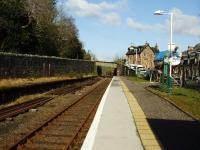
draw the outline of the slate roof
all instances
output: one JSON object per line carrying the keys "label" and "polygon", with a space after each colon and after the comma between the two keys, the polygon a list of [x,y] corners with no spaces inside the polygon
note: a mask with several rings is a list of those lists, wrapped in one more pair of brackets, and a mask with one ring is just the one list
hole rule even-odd
{"label": "slate roof", "polygon": [[159,50],[157,46],[157,44],[155,47],[151,47],[150,46],[147,42],[145,45],[137,46],[130,46],[128,49],[128,53],[127,51],[126,55],[135,55],[136,54],[136,50],[137,50],[137,54],[139,54],[145,49],[148,47],[150,47],[150,49],[153,49],[151,50],[155,53],[154,54],[159,52]]}
{"label": "slate roof", "polygon": [[[182,57],[187,58],[190,56],[195,55],[200,53],[200,43],[197,44],[193,47],[188,47],[188,50],[182,52]],[[190,48],[191,48],[191,49],[190,50]]]}
{"label": "slate roof", "polygon": [[196,44],[194,47],[194,51],[199,51],[200,53],[200,43]]}

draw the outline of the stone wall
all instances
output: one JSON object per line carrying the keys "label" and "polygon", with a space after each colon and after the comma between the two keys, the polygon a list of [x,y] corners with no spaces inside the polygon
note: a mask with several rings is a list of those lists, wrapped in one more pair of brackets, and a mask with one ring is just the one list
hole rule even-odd
{"label": "stone wall", "polygon": [[53,76],[66,74],[69,73],[94,73],[95,69],[95,62],[91,61],[79,60],[69,59],[57,57],[49,57],[45,56],[29,55],[16,54],[6,53],[0,53],[0,78],[13,78],[32,77]]}
{"label": "stone wall", "polygon": [[147,69],[151,69],[155,67],[154,64],[154,58],[155,56],[153,51],[148,47],[146,49],[141,52],[140,57],[140,64],[142,65]]}
{"label": "stone wall", "polygon": [[96,65],[98,69],[99,66],[101,69],[101,74],[99,75],[104,76],[113,76],[114,75],[116,70],[114,69],[117,69],[117,64],[113,62],[98,61],[96,61]]}

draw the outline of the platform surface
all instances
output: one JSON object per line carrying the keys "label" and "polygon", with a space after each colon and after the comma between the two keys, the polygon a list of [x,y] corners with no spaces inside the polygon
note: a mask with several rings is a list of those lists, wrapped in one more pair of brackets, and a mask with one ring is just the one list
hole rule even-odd
{"label": "platform surface", "polygon": [[103,97],[96,114],[93,122],[90,128],[85,140],[81,149],[84,150],[143,150],[143,147],[137,132],[136,128],[127,99],[122,88],[120,83],[120,79],[117,77],[113,77],[113,78],[110,84]]}

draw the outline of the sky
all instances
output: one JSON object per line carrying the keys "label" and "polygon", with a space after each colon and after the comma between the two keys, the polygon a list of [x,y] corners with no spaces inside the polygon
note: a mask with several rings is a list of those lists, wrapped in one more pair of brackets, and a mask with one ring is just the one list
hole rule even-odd
{"label": "sky", "polygon": [[118,57],[125,57],[128,48],[131,44],[135,46],[142,45],[148,42],[152,47],[158,44],[160,51],[166,50],[170,41],[170,15],[152,15],[157,10],[163,10],[167,12],[173,12],[173,43],[179,47],[178,52],[186,51],[188,46],[194,46],[200,42],[200,0],[58,0],[57,5],[59,9],[61,8],[65,15],[71,16],[75,19],[75,23],[79,31],[79,36],[84,45],[84,48],[93,52],[98,60],[107,61],[111,61]]}

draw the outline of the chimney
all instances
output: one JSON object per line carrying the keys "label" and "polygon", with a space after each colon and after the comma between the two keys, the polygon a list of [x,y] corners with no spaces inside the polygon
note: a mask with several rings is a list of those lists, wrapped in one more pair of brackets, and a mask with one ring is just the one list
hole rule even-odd
{"label": "chimney", "polygon": [[186,51],[192,51],[193,49],[193,47],[192,46],[188,46],[188,50]]}

